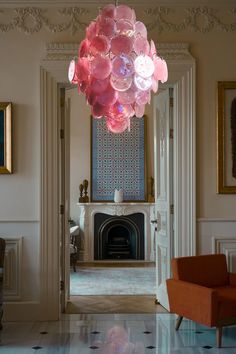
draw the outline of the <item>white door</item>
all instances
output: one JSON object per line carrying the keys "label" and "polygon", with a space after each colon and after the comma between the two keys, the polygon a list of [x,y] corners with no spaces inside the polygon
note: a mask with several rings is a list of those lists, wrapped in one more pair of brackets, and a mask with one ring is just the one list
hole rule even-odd
{"label": "white door", "polygon": [[60,270],[60,296],[61,312],[65,312],[66,306],[69,299],[70,256],[70,243],[69,224],[70,212],[69,208],[70,186],[70,173],[69,175],[70,167],[70,152],[69,148],[70,140],[70,129],[69,125],[70,119],[70,100],[65,98],[65,89],[60,89]]}
{"label": "white door", "polygon": [[156,250],[155,254],[156,260],[156,300],[160,302],[161,305],[167,309],[169,309],[168,299],[166,285],[166,280],[170,275],[170,260],[173,253],[172,247],[173,245],[173,210],[174,206],[173,201],[173,144],[173,131],[172,127],[173,115],[173,97],[173,89],[169,88],[162,91],[154,98],[154,166],[155,188],[155,211],[156,227],[155,238]]}

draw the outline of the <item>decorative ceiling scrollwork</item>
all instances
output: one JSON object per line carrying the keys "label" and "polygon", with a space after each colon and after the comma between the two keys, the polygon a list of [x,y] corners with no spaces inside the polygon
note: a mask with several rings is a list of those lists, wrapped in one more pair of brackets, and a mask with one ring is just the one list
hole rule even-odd
{"label": "decorative ceiling scrollwork", "polygon": [[[149,31],[155,30],[160,34],[164,32],[172,32],[191,31],[206,34],[214,30],[225,32],[232,32],[236,31],[236,8],[213,8],[205,6],[199,7],[184,8],[180,12],[178,7],[165,7],[161,6],[140,10],[141,20],[145,23]],[[37,33],[44,29],[51,33],[58,33],[68,31],[73,35],[85,29],[89,22],[93,19],[94,15],[90,6],[86,7],[73,7],[57,8],[52,12],[49,7],[40,7],[0,8],[0,33],[4,33],[15,30],[30,35]]]}
{"label": "decorative ceiling scrollwork", "polygon": [[[68,7],[60,9],[57,9],[56,14],[53,15],[54,19],[50,18],[53,17],[48,13],[48,9],[44,8],[28,7],[23,8],[9,9],[0,9],[0,32],[7,32],[13,30],[17,30],[24,33],[24,34],[31,35],[38,32],[42,29],[45,29],[51,33],[58,33],[66,31],[70,31],[72,35],[74,35],[81,30],[84,30],[87,25],[84,21],[84,16],[89,14],[89,10],[84,8],[76,7]],[[8,23],[1,23],[1,17],[5,17],[6,12],[12,16]],[[63,17],[66,18],[66,21],[59,22],[59,19]],[[55,20],[60,23],[54,23]]]}
{"label": "decorative ceiling scrollwork", "polygon": [[[230,9],[224,9],[224,11],[215,8],[211,8],[205,6],[201,7],[197,7],[187,8],[182,11],[181,19],[179,23],[173,23],[168,16],[171,17],[176,13],[175,9],[163,7],[159,7],[151,8],[145,10],[147,16],[152,17],[152,21],[146,24],[148,30],[157,30],[159,34],[164,31],[173,32],[178,32],[186,30],[203,33],[207,33],[215,29],[225,32],[232,32],[236,30],[236,8]],[[232,22],[224,22],[224,18],[231,17]],[[179,21],[179,15],[177,19]]]}

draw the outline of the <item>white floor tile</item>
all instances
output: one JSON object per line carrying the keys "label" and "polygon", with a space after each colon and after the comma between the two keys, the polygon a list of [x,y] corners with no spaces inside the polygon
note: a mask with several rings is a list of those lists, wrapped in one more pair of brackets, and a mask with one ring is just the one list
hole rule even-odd
{"label": "white floor tile", "polygon": [[20,323],[4,323],[3,329],[0,333],[0,354],[89,354],[147,354],[204,354],[208,353],[221,354],[230,354],[236,353],[236,326],[224,328],[223,335],[223,348],[217,349],[215,343],[215,330],[207,327],[201,326],[189,320],[184,320],[178,332],[174,329],[176,317],[171,314],[151,314],[143,315],[139,314],[125,315],[120,314],[108,315],[98,314],[80,315],[63,315],[60,321],[50,322]]}

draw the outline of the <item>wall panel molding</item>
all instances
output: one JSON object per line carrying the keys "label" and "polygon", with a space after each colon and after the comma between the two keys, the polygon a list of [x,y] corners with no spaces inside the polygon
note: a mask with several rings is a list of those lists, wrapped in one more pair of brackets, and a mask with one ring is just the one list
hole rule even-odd
{"label": "wall panel molding", "polygon": [[226,238],[212,238],[212,247],[213,253],[223,253],[226,255],[228,266],[229,271],[231,272],[235,272],[236,270],[236,234],[234,237],[225,239]]}
{"label": "wall panel molding", "polygon": [[7,223],[11,224],[20,223],[20,224],[25,223],[34,223],[36,224],[40,222],[39,218],[38,220],[18,220],[14,219],[16,220],[12,220],[8,219],[10,220],[0,220],[0,224],[3,223]]}
{"label": "wall panel molding", "polygon": [[21,238],[5,239],[6,243],[6,247],[4,265],[4,300],[6,301],[21,300],[21,279],[22,257],[22,243],[23,237],[19,237]]}
{"label": "wall panel molding", "polygon": [[228,218],[198,218],[197,221],[199,223],[211,223],[224,222],[228,223],[226,222],[236,222],[236,219]]}
{"label": "wall panel molding", "polygon": [[[97,16],[98,10],[98,6],[94,4],[85,4],[80,7],[72,5],[67,7],[53,7],[55,11],[50,11],[45,5],[39,8],[36,2],[37,7],[28,6],[20,8],[20,1],[18,7],[5,7],[0,2],[0,32],[5,33],[12,31],[18,31],[28,35],[32,35],[43,30],[53,33],[59,33],[68,31],[73,35],[85,30],[86,26]],[[146,4],[138,9],[141,14],[139,18],[146,24],[149,31],[155,30],[160,34],[164,32],[177,32],[190,31],[205,34],[209,33],[215,30],[223,32],[236,32],[236,19],[235,21],[236,8],[228,5],[224,8],[203,6],[187,7],[178,11],[179,6],[173,5],[167,6],[157,6],[153,6],[148,9]],[[56,6],[60,6],[59,2]],[[61,6],[65,5],[62,2]],[[50,6],[51,4],[45,4]]]}
{"label": "wall panel molding", "polygon": [[224,253],[226,256],[229,269],[232,272],[236,272],[236,219],[216,218],[199,218],[197,221],[198,245],[198,254]]}

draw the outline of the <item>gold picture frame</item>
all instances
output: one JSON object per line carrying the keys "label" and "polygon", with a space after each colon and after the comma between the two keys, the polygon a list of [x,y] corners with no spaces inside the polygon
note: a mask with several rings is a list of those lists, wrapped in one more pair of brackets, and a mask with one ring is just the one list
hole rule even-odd
{"label": "gold picture frame", "polygon": [[0,102],[0,174],[11,174],[12,172],[12,104],[9,102]]}
{"label": "gold picture frame", "polygon": [[218,174],[217,192],[220,194],[236,194],[236,81],[220,81],[217,88],[218,98],[217,132],[217,136]]}

